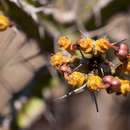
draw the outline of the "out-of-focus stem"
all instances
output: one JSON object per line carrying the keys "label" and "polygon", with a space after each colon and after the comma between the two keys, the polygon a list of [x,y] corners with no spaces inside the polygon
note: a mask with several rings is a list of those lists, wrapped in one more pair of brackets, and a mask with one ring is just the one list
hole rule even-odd
{"label": "out-of-focus stem", "polygon": [[110,87],[110,85],[108,84],[106,84],[102,86],[98,86],[97,88],[101,89],[105,89]]}

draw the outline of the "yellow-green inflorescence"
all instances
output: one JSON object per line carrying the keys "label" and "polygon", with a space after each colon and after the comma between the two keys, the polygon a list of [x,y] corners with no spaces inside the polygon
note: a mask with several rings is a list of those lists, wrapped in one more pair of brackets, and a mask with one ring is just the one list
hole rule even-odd
{"label": "yellow-green inflorescence", "polygon": [[[104,38],[100,38],[96,40],[89,38],[82,38],[74,42],[72,42],[69,38],[65,36],[61,36],[58,41],[59,49],[59,50],[66,51],[70,53],[70,57],[68,57],[62,54],[62,52],[57,52],[51,56],[51,63],[64,77],[67,81],[69,85],[71,85],[73,89],[76,89],[82,87],[86,83],[86,87],[92,91],[98,91],[102,89],[106,90],[108,94],[113,93],[118,94],[116,93],[121,94],[124,96],[128,95],[130,91],[130,82],[129,80],[121,79],[120,77],[120,73],[125,73],[123,74],[129,75],[130,73],[130,66],[129,53],[124,55],[119,54],[121,53],[117,54],[120,48],[117,46],[112,45],[109,40]],[[106,54],[110,47],[111,48],[115,51],[115,56],[119,58],[122,63],[122,67],[112,67],[113,63],[110,62],[104,54]],[[92,55],[90,58],[86,57],[86,54],[90,54]],[[74,52],[77,51],[81,54],[79,55],[77,55],[79,54]],[[126,50],[122,50],[126,53],[128,51]],[[114,68],[116,70],[112,71],[111,68],[113,69]],[[124,58],[122,59],[120,58],[121,56]],[[117,70],[118,68],[118,72],[117,74]],[[119,77],[118,79],[115,77]],[[124,46],[126,45],[121,45]],[[117,56],[119,55],[120,57]]]}

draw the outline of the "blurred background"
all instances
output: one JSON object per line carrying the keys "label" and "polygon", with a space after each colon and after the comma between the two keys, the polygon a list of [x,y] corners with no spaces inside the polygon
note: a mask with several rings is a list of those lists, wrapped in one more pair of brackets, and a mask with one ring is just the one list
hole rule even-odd
{"label": "blurred background", "polygon": [[[112,43],[123,39],[127,39],[127,43],[130,49],[130,0],[0,0],[0,13],[4,13],[9,19],[11,21],[17,25],[15,27],[9,28],[5,31],[0,32],[0,130],[130,130],[130,96],[124,97],[123,96],[109,95],[104,91],[100,92],[96,95],[99,108],[99,112],[96,112],[95,104],[94,104],[88,91],[69,97],[63,100],[57,101],[55,99],[62,96],[66,93],[68,86],[61,75],[57,73],[55,69],[50,64],[50,56],[58,50],[57,43],[59,36],[66,36],[75,41],[83,36],[82,35],[91,37],[95,39],[102,37],[109,38]],[[109,58],[112,62],[116,58],[110,53]],[[125,77],[130,80],[130,76]]]}

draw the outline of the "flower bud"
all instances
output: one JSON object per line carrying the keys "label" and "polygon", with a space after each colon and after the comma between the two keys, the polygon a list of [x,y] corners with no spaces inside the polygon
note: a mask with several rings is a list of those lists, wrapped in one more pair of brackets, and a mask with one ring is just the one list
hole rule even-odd
{"label": "flower bud", "polygon": [[81,87],[83,84],[85,80],[85,75],[83,73],[77,72],[73,72],[73,73],[69,75],[68,79],[68,83],[71,85],[73,86],[71,87],[77,88]]}
{"label": "flower bud", "polygon": [[120,49],[124,50],[128,50],[128,47],[125,43],[121,43],[119,47]]}
{"label": "flower bud", "polygon": [[61,54],[63,53],[58,52],[52,56],[51,59],[51,63],[54,67],[58,68],[60,66],[64,64],[67,64],[69,61],[70,60],[66,57]]}
{"label": "flower bud", "polygon": [[89,38],[83,38],[79,40],[76,42],[80,47],[81,49],[84,53],[90,53],[92,51],[93,47],[93,41]]}
{"label": "flower bud", "polygon": [[128,47],[125,43],[121,43],[115,53],[116,53],[117,56],[122,59],[123,57],[123,59],[127,57],[128,55]]}
{"label": "flower bud", "polygon": [[95,41],[96,50],[102,53],[105,53],[108,49],[108,47],[106,43],[108,43],[110,42],[106,39],[102,38]]}
{"label": "flower bud", "polygon": [[129,59],[126,63],[126,64],[123,71],[124,71],[125,74],[128,75],[130,74],[130,61]]}
{"label": "flower bud", "polygon": [[9,21],[8,20],[5,16],[1,15],[0,16],[0,31],[6,30],[9,25]]}
{"label": "flower bud", "polygon": [[128,50],[119,49],[118,53],[117,51],[116,54],[117,56],[122,59],[123,57],[123,59],[127,57],[128,53]]}
{"label": "flower bud", "polygon": [[111,86],[114,88],[119,88],[121,85],[120,80],[119,80],[115,78],[113,78],[111,82]]}
{"label": "flower bud", "polygon": [[60,37],[58,41],[58,45],[59,45],[61,50],[68,50],[70,48],[71,42],[67,37],[63,36],[61,37]]}
{"label": "flower bud", "polygon": [[112,81],[114,77],[109,75],[107,77],[106,75],[103,79],[104,83],[110,84],[111,86],[112,82]]}
{"label": "flower bud", "polygon": [[93,91],[97,91],[98,90],[98,86],[102,86],[102,79],[98,76],[89,76],[88,79],[87,83],[87,87],[93,90]]}
{"label": "flower bud", "polygon": [[65,65],[62,65],[59,69],[60,72],[63,73],[71,73],[72,71],[70,67],[64,64]]}
{"label": "flower bud", "polygon": [[72,50],[77,50],[79,45],[77,43],[73,43],[75,44],[71,44],[73,45],[71,46]]}
{"label": "flower bud", "polygon": [[121,84],[120,91],[123,96],[127,96],[128,92],[130,92],[130,81],[126,80],[120,80]]}

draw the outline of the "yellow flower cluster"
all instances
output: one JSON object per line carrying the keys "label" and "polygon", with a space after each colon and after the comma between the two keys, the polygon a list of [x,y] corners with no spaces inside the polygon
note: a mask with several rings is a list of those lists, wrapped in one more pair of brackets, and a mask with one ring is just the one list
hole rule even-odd
{"label": "yellow flower cluster", "polygon": [[98,76],[89,76],[87,82],[87,87],[94,91],[97,91],[99,89],[97,87],[102,85],[102,83],[103,83],[101,78]]}
{"label": "yellow flower cluster", "polygon": [[71,42],[72,41],[67,38],[68,37],[63,36],[59,38],[58,43],[59,46],[61,50],[65,50],[69,52],[69,53],[73,53],[75,49],[74,50],[73,45],[78,45],[80,47],[81,51],[82,51],[86,54],[93,52],[94,52],[94,55],[98,54],[98,52],[103,53],[105,53],[108,49],[109,48],[107,44],[105,44],[110,42],[106,39],[102,38],[101,38],[95,41],[95,44],[91,38],[82,38],[77,41],[76,44],[72,44]]}
{"label": "yellow flower cluster", "polygon": [[5,16],[1,15],[0,16],[0,31],[6,30],[9,25],[9,21],[8,20]]}
{"label": "yellow flower cluster", "polygon": [[130,81],[126,80],[120,80],[121,84],[120,91],[123,96],[127,96],[128,92],[130,92]]}
{"label": "yellow flower cluster", "polygon": [[125,64],[123,70],[123,72],[127,75],[129,75],[130,73],[130,60],[128,60]]}
{"label": "yellow flower cluster", "polygon": [[93,43],[92,39],[88,38],[83,38],[79,40],[78,39],[77,43],[80,47],[83,52],[86,53],[90,53],[93,49]]}
{"label": "yellow flower cluster", "polygon": [[96,50],[102,53],[104,53],[108,50],[108,46],[105,44],[110,42],[106,39],[102,38],[95,41]]}
{"label": "yellow flower cluster", "polygon": [[59,38],[58,43],[59,46],[61,50],[69,50],[70,48],[71,42],[67,37],[63,36]]}
{"label": "yellow flower cluster", "polygon": [[[83,84],[91,90],[93,91],[97,91],[101,89],[105,89],[108,93],[112,93],[121,94],[125,97],[130,91],[130,81],[126,80],[123,80],[118,78],[119,74],[119,73],[123,72],[126,74],[130,74],[130,61],[128,56],[121,60],[122,64],[119,67],[115,68],[115,67],[111,62],[107,60],[104,54],[110,48],[115,48],[115,53],[117,53],[117,46],[113,46],[107,39],[103,38],[101,38],[95,41],[90,38],[82,38],[73,43],[67,37],[63,36],[59,38],[58,43],[60,50],[64,50],[69,52],[71,56],[70,58],[65,57],[62,53],[58,52],[51,57],[51,63],[60,73],[64,75],[64,77],[67,81],[74,89],[79,88],[83,86]],[[121,47],[127,48],[126,44],[121,44]],[[106,68],[106,67],[109,67],[108,72]],[[77,70],[81,70],[81,72],[77,72]],[[102,73],[100,74],[101,69],[102,69]],[[117,78],[120,80],[115,79]]]}
{"label": "yellow flower cluster", "polygon": [[67,64],[69,61],[70,60],[66,57],[61,54],[63,53],[58,52],[52,56],[51,59],[51,64],[55,67],[57,68],[64,64]]}
{"label": "yellow flower cluster", "polygon": [[74,88],[78,88],[82,86],[85,80],[85,75],[83,73],[77,72],[73,72],[73,73],[69,75],[68,79],[68,83],[74,87]]}

